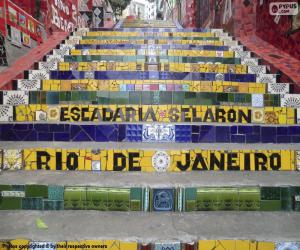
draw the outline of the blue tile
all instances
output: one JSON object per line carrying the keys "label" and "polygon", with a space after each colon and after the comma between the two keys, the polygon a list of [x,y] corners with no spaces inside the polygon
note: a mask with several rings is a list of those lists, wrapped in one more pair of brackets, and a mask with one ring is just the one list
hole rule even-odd
{"label": "blue tile", "polygon": [[251,134],[247,134],[246,137],[246,143],[260,143],[260,135]]}
{"label": "blue tile", "polygon": [[277,127],[277,135],[287,135],[288,133],[288,127]]}
{"label": "blue tile", "polygon": [[252,132],[252,127],[250,126],[244,126],[242,125],[238,127],[238,134],[251,134]]}
{"label": "blue tile", "polygon": [[277,132],[276,127],[262,127],[261,132],[261,142],[264,143],[276,143]]}
{"label": "blue tile", "polygon": [[216,141],[215,134],[213,130],[209,130],[211,131],[201,131],[199,137],[199,143],[212,143]]}
{"label": "blue tile", "polygon": [[24,141],[37,141],[37,132],[36,131],[32,131],[28,134],[27,135],[24,139]]}
{"label": "blue tile", "polygon": [[277,136],[277,143],[291,143],[291,136],[283,135],[284,136],[281,135],[279,136]]}
{"label": "blue tile", "polygon": [[49,127],[49,131],[52,132],[63,132],[65,128],[64,126],[66,125],[63,124],[50,124]]}
{"label": "blue tile", "polygon": [[221,127],[216,127],[216,142],[226,143],[230,143],[230,127],[224,126],[219,126]]}
{"label": "blue tile", "polygon": [[246,136],[244,135],[231,135],[231,143],[245,143],[246,139]]}
{"label": "blue tile", "polygon": [[51,125],[47,124],[35,124],[34,127],[37,132],[49,132],[49,126]]}
{"label": "blue tile", "polygon": [[89,136],[88,134],[87,134],[83,131],[79,132],[73,139],[73,141],[81,142],[88,141],[93,141]]}
{"label": "blue tile", "polygon": [[48,133],[44,132],[44,133],[42,132],[40,133],[38,133],[38,141],[53,141],[53,133]]}
{"label": "blue tile", "polygon": [[92,141],[94,141],[96,137],[96,130],[95,132],[96,128],[95,125],[82,125],[80,126],[83,132],[84,131],[89,137]]}
{"label": "blue tile", "polygon": [[152,207],[153,211],[158,212],[163,212],[174,211],[175,196],[174,195],[174,189],[170,189],[164,188],[166,189],[153,189],[152,192]]}
{"label": "blue tile", "polygon": [[288,129],[288,135],[300,135],[300,126],[289,126]]}
{"label": "blue tile", "polygon": [[70,141],[70,134],[68,133],[54,133],[54,141]]}
{"label": "blue tile", "polygon": [[237,126],[231,126],[230,133],[233,134],[237,134],[238,128]]}
{"label": "blue tile", "polygon": [[294,143],[300,143],[300,135],[298,136],[291,136],[291,142]]}

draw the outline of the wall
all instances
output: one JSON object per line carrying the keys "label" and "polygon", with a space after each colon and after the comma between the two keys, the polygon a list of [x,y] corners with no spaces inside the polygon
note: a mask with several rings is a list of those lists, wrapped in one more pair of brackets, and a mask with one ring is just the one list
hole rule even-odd
{"label": "wall", "polygon": [[[279,1],[277,0],[263,0],[262,4],[258,3],[256,9],[256,32],[257,36],[270,43],[276,47],[288,53],[294,57],[300,60],[300,30],[299,30],[293,34],[288,34],[293,30],[300,29],[300,11],[297,17],[298,21],[294,20],[291,16],[281,16],[279,19],[275,18],[277,16],[270,16],[269,11],[269,3]],[[290,0],[284,2],[296,2],[291,0]]]}

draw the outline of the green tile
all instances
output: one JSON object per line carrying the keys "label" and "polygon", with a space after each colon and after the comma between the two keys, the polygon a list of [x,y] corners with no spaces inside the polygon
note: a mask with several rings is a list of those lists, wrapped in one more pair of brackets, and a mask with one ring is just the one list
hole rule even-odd
{"label": "green tile", "polygon": [[129,92],[125,91],[121,91],[123,92],[110,92],[110,104],[121,104],[119,105],[129,104]]}
{"label": "green tile", "polygon": [[281,190],[280,187],[262,187],[260,188],[261,192],[261,200],[279,200],[281,199],[280,190]]}
{"label": "green tile", "polygon": [[181,91],[174,91],[173,94],[173,104],[182,105],[184,103],[185,93]]}
{"label": "green tile", "polygon": [[160,92],[159,93],[160,104],[162,105],[167,104],[169,105],[172,104],[172,92],[170,91],[162,91]]}
{"label": "green tile", "polygon": [[109,96],[109,92],[103,91],[97,91],[97,94],[98,104],[109,104],[110,102]]}
{"label": "green tile", "polygon": [[249,187],[244,188],[239,188],[239,210],[244,211],[255,211],[260,209],[260,189],[255,187]]}
{"label": "green tile", "polygon": [[48,200],[43,200],[43,210],[64,210],[64,201]]}
{"label": "green tile", "polygon": [[140,105],[141,103],[141,91],[130,91],[129,94],[129,103],[133,105]]}
{"label": "green tile", "polygon": [[143,192],[144,192],[143,188],[131,188],[130,191],[130,210],[133,211],[142,211],[143,209]]}
{"label": "green tile", "polygon": [[23,199],[20,197],[0,197],[0,210],[13,210],[22,209],[21,199]]}
{"label": "green tile", "polygon": [[109,211],[129,211],[130,207],[130,189],[122,188],[110,188],[108,194],[108,207]]}
{"label": "green tile", "polygon": [[82,210],[86,209],[86,199],[87,191],[86,187],[65,187],[64,194],[64,205],[65,209],[78,210]]}
{"label": "green tile", "polygon": [[22,198],[22,209],[25,210],[43,210],[43,199],[41,198],[29,198],[25,197],[27,198]]}
{"label": "green tile", "polygon": [[218,210],[239,210],[239,198],[238,189],[236,188],[227,187],[225,188],[217,188],[218,198]]}
{"label": "green tile", "polygon": [[59,104],[59,92],[50,91],[46,93],[46,104],[55,105]]}
{"label": "green tile", "polygon": [[196,93],[194,92],[185,92],[184,100],[184,104],[187,105],[196,105],[197,100],[196,97]]}
{"label": "green tile", "polygon": [[153,94],[149,91],[145,91],[147,92],[142,92],[141,103],[143,105],[151,105],[152,101],[153,97],[152,99]]}
{"label": "green tile", "polygon": [[281,200],[282,210],[287,211],[292,211],[293,209],[293,198],[294,188],[292,187],[281,187]]}
{"label": "green tile", "polygon": [[40,104],[40,92],[38,91],[30,91],[29,94],[29,103],[32,104]]}
{"label": "green tile", "polygon": [[281,201],[279,200],[261,200],[260,205],[260,210],[263,211],[280,211],[281,209]]}
{"label": "green tile", "polygon": [[195,211],[196,209],[197,190],[196,188],[185,188],[185,206],[185,211],[189,212],[190,211]]}
{"label": "green tile", "polygon": [[13,191],[12,185],[0,185],[0,192],[3,191]]}
{"label": "green tile", "polygon": [[87,207],[85,207],[89,210],[93,210],[108,211],[107,200],[108,202],[108,190],[107,188],[95,187],[87,187],[87,198],[86,196],[87,202]]}
{"label": "green tile", "polygon": [[48,199],[51,200],[64,200],[64,186],[53,185],[49,185],[48,188]]}
{"label": "green tile", "polygon": [[26,185],[25,188],[25,197],[32,198],[37,197],[48,198],[48,186],[44,185]]}
{"label": "green tile", "polygon": [[47,92],[45,91],[40,91],[40,95],[39,93],[40,97],[39,95],[40,100],[38,102],[41,104],[46,104],[47,100]]}
{"label": "green tile", "polygon": [[217,189],[215,188],[199,188],[198,187],[197,192],[196,210],[203,211],[218,210],[219,205]]}

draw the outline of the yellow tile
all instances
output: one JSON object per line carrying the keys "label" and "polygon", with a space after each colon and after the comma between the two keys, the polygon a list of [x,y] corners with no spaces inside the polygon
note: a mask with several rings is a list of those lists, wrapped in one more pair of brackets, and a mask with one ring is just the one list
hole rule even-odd
{"label": "yellow tile", "polygon": [[24,250],[28,249],[28,244],[29,246],[30,241],[26,239],[15,239],[10,241],[11,246],[15,246],[14,247],[10,247],[10,250],[15,250],[26,249]]}
{"label": "yellow tile", "polygon": [[275,244],[272,242],[258,242],[258,246],[257,250],[275,250]]}

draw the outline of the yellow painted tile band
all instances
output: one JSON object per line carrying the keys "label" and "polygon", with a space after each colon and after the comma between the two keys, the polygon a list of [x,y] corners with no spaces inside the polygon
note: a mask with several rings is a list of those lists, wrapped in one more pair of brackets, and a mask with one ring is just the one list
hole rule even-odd
{"label": "yellow painted tile band", "polygon": [[[94,165],[100,166],[101,171],[129,171],[152,172],[174,172],[197,171],[296,171],[298,162],[296,158],[297,152],[293,150],[203,150],[199,149],[189,150],[143,150],[135,149],[117,150],[111,149],[107,150],[93,149],[71,149],[37,148],[25,148],[14,158],[10,158],[11,168],[6,170],[17,170],[21,168],[27,170],[91,171]],[[20,168],[15,168],[14,162],[22,162]],[[6,154],[3,155],[5,161]]]}
{"label": "yellow painted tile band", "polygon": [[121,85],[127,84],[131,84],[139,86],[134,89],[141,91],[146,88],[149,88],[149,85],[154,84],[159,84],[163,85],[172,84],[178,84],[187,86],[189,88],[185,91],[198,92],[204,92],[247,93],[259,93],[263,94],[266,93],[266,84],[256,83],[239,82],[205,81],[192,81],[170,80],[93,80],[86,79],[84,80],[42,80],[42,90],[49,91],[59,91],[82,90],[90,90],[113,91],[121,91]]}
{"label": "yellow painted tile band", "polygon": [[142,39],[140,40],[120,39],[104,40],[90,39],[86,39],[88,40],[79,40],[80,44],[91,44],[95,45],[108,44],[127,44],[125,43],[133,44],[187,44],[204,45],[208,45],[223,46],[225,42],[221,41],[214,41],[188,40],[155,40],[154,43],[151,42],[147,40]]}
{"label": "yellow painted tile band", "polygon": [[255,124],[295,124],[295,109],[283,107],[269,107],[261,108],[230,106],[201,106],[179,105],[74,105],[37,105],[34,104],[30,105],[21,105],[15,106],[15,121],[19,122],[34,121],[41,121],[82,122],[163,122],[168,123],[183,122],[188,123],[192,122],[197,123],[232,123]]}

